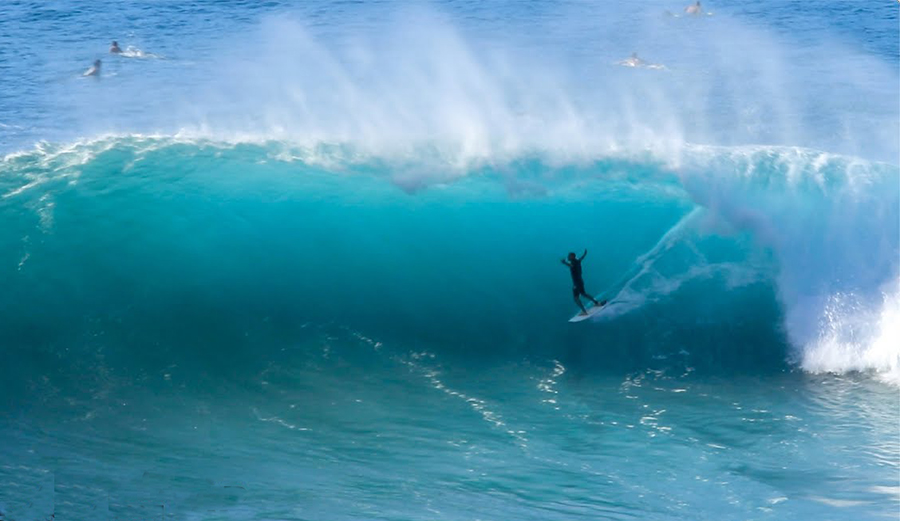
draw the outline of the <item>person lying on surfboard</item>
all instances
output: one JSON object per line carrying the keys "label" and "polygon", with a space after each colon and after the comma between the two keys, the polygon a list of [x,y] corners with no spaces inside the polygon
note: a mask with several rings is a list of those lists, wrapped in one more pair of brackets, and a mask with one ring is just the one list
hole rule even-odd
{"label": "person lying on surfboard", "polygon": [[568,254],[568,261],[565,259],[561,259],[562,263],[569,267],[573,282],[573,296],[576,303],[584,315],[588,313],[580,298],[582,296],[586,297],[593,302],[597,306],[605,305],[606,301],[599,302],[586,293],[582,276],[582,270],[581,263],[587,254],[586,248],[581,257],[578,259],[573,251]]}

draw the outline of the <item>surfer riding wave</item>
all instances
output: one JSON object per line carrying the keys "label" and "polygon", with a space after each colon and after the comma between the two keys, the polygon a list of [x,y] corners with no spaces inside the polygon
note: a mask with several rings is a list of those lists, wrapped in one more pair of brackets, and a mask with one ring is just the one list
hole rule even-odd
{"label": "surfer riding wave", "polygon": [[582,302],[580,297],[584,296],[594,303],[595,306],[603,306],[607,301],[599,302],[590,295],[586,293],[582,276],[582,270],[581,263],[587,254],[586,248],[580,258],[573,252],[568,253],[568,260],[561,259],[562,263],[569,267],[573,282],[573,297],[575,302],[582,311],[583,315],[588,313]]}

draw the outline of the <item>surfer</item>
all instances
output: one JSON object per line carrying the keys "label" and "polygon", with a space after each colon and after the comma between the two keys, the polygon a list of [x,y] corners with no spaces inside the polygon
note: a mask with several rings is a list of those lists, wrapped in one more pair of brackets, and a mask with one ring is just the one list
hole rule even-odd
{"label": "surfer", "polygon": [[650,64],[638,57],[637,53],[633,52],[629,57],[619,62],[619,65],[626,67],[645,67]]}
{"label": "surfer", "polygon": [[573,282],[573,296],[576,303],[584,315],[588,313],[581,301],[580,296],[586,297],[590,300],[597,306],[605,305],[605,300],[602,304],[596,300],[585,291],[582,275],[582,270],[581,263],[587,254],[586,248],[581,257],[578,259],[573,251],[568,254],[568,260],[561,259],[562,263],[569,267]]}
{"label": "surfer", "polygon": [[83,73],[83,76],[99,76],[100,72],[101,64],[101,60],[97,59],[94,63],[93,66]]}
{"label": "surfer", "polygon": [[701,1],[697,0],[694,5],[687,6],[684,10],[686,14],[693,15],[698,15],[702,14]]}
{"label": "surfer", "polygon": [[633,52],[629,58],[616,62],[617,64],[625,67],[640,68],[660,70],[667,70],[664,65],[656,63],[650,63],[638,56],[636,52]]}
{"label": "surfer", "polygon": [[120,54],[123,52],[122,51],[117,42],[118,41],[113,41],[110,47],[109,52],[115,54]]}
{"label": "surfer", "polygon": [[638,56],[636,52],[632,52],[631,56],[628,58],[619,62],[620,65],[631,67],[637,67],[646,66],[647,62],[640,58]]}

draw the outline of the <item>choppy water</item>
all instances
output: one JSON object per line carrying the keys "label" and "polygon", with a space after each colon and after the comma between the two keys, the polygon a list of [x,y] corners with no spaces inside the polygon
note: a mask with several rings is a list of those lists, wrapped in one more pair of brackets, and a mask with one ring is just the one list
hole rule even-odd
{"label": "choppy water", "polygon": [[[681,17],[682,6],[660,2],[620,5],[557,1],[533,3],[229,3],[8,3],[0,22],[0,320],[0,519],[878,519],[895,517],[900,506],[900,336],[900,202],[897,4],[704,4],[712,16]],[[612,301],[597,320],[574,325],[569,276],[559,257],[586,248],[586,289]],[[628,68],[615,64],[633,52],[665,69]],[[103,60],[100,77],[80,76],[96,57]],[[119,57],[105,53],[113,38],[127,51]]]}

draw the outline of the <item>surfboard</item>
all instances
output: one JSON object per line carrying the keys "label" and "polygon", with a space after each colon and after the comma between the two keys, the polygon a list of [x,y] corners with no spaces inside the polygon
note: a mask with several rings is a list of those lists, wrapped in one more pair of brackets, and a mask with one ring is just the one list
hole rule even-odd
{"label": "surfboard", "polygon": [[568,322],[574,323],[583,321],[588,319],[600,313],[604,308],[608,301],[601,301],[601,305],[595,305],[587,309],[587,313],[579,313],[572,317]]}
{"label": "surfboard", "polygon": [[654,70],[669,70],[665,65],[661,64],[643,62],[632,62],[628,60],[622,60],[624,61],[615,62],[615,64],[620,66],[632,68],[640,68]]}

